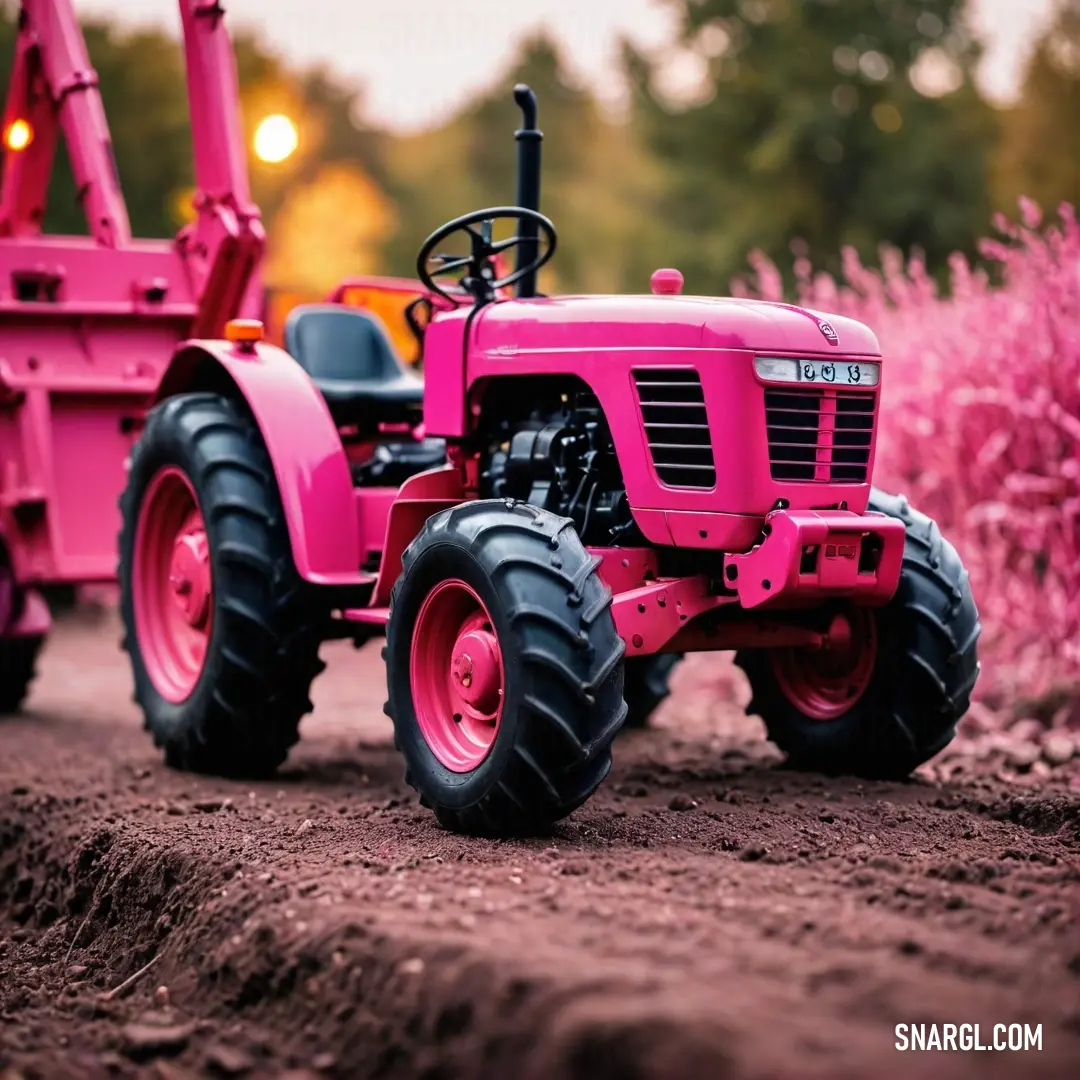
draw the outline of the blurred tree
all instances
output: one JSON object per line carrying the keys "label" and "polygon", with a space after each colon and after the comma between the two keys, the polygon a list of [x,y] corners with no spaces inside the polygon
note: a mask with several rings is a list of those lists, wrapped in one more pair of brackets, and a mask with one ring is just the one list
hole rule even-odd
{"label": "blurred tree", "polygon": [[[994,115],[975,94],[969,75],[979,49],[962,25],[959,0],[665,0],[681,12],[681,31],[673,56],[650,58],[625,50],[633,106],[628,120],[613,119],[569,73],[553,42],[542,35],[526,42],[506,73],[441,127],[409,137],[392,136],[365,125],[360,92],[325,70],[291,72],[249,32],[234,35],[248,147],[258,122],[272,111],[288,114],[300,132],[297,151],[281,163],[251,162],[252,191],[267,223],[275,282],[321,278],[320,251],[326,267],[412,274],[419,243],[439,223],[473,209],[514,202],[515,130],[521,120],[510,93],[517,80],[530,83],[539,95],[544,158],[541,207],[559,229],[560,251],[540,284],[545,290],[642,291],[658,263],[680,265],[694,290],[725,292],[749,249],[758,245],[784,265],[791,237],[804,239],[827,268],[842,243],[853,243],[867,256],[881,242],[924,247],[933,267],[955,248],[969,250],[987,218],[986,161],[994,131]],[[168,236],[191,214],[191,144],[179,43],[157,30],[128,31],[97,21],[84,27],[111,125],[119,169],[136,235]],[[53,184],[46,227],[54,231],[86,231],[63,151]],[[0,0],[0,79],[11,69],[14,4]]]}
{"label": "blurred tree", "polygon": [[264,277],[266,285],[326,295],[343,279],[356,274],[375,273],[380,269],[382,245],[396,224],[394,207],[376,184],[359,167],[336,163],[322,166],[310,181],[294,187],[273,219],[272,243]]}
{"label": "blurred tree", "polygon": [[[270,112],[283,111],[296,122],[301,137],[297,154],[275,166],[249,160],[252,192],[266,220],[271,250],[277,243],[277,218],[282,217],[285,247],[293,259],[299,259],[297,222],[319,223],[319,229],[306,236],[305,276],[324,241],[332,255],[327,264],[345,265],[337,253],[342,247],[341,223],[318,208],[327,206],[327,192],[336,193],[339,216],[364,215],[381,204],[367,174],[382,183],[378,165],[382,136],[363,127],[355,89],[339,83],[324,71],[293,73],[251,33],[240,30],[234,36],[246,141],[250,149],[257,123]],[[97,75],[134,235],[167,238],[192,214],[193,171],[191,137],[183,57],[179,42],[162,31],[150,29],[127,30],[111,22],[93,21],[82,23],[88,51]],[[85,234],[87,230],[62,140],[50,189],[45,228],[52,233]],[[15,4],[0,0],[0,79],[6,89],[14,53]],[[357,251],[370,268],[383,236],[388,212],[385,208],[359,231],[348,221],[344,233],[375,238]],[[276,256],[273,265],[284,276],[288,261]],[[326,171],[327,163],[338,163],[339,169]],[[293,196],[301,201],[295,208],[288,204]]]}
{"label": "blurred tree", "polygon": [[623,288],[636,280],[639,288],[647,287],[648,273],[635,266],[634,227],[636,209],[645,203],[657,177],[631,126],[606,120],[593,96],[573,81],[555,45],[544,35],[526,41],[509,70],[494,82],[490,91],[476,98],[440,128],[389,142],[389,189],[401,210],[401,227],[385,248],[389,267],[394,273],[415,274],[415,256],[424,237],[445,221],[481,207],[514,204],[517,145],[512,135],[520,125],[520,114],[511,96],[514,83],[525,82],[536,92],[539,103],[539,126],[544,133],[541,211],[553,220],[559,233],[559,251],[540,285],[546,290]]}
{"label": "blurred tree", "polygon": [[[191,153],[187,105],[181,53],[176,41],[158,30],[144,29],[120,34],[110,22],[92,21],[82,24],[90,57],[98,74],[100,90],[109,120],[117,163],[135,235],[166,236],[175,231],[170,195],[191,184]],[[87,226],[77,198],[66,149],[61,139],[49,193],[45,229],[55,233],[86,234]],[[13,5],[6,3],[0,9],[0,78],[6,90],[13,61],[15,33]]]}
{"label": "blurred tree", "polygon": [[[283,68],[279,61],[264,52],[254,37],[240,32],[235,37],[246,141],[249,147],[253,144],[255,129],[263,117],[280,112],[291,118],[298,129],[299,143],[296,153],[278,164],[250,160],[250,178],[253,197],[262,210],[264,220],[271,225],[294,192],[309,187],[328,163],[346,164],[350,170],[362,172],[383,189],[387,184],[384,166],[386,135],[365,125],[362,116],[362,99],[358,90],[341,82],[329,72],[319,68],[297,73]],[[358,208],[342,206],[342,212],[358,212]],[[319,238],[310,236],[309,243]]]}
{"label": "blurred tree", "polygon": [[1054,210],[1062,200],[1080,207],[1080,0],[1058,0],[1052,22],[1036,45],[1027,64],[1020,102],[1004,114],[1002,142],[995,169],[995,195],[1000,208],[1012,212],[1020,195],[1028,195],[1047,210]]}
{"label": "blurred tree", "polygon": [[[152,29],[123,31],[108,23],[95,22],[83,25],[88,52],[96,70],[133,233],[137,236],[166,237],[176,230],[170,212],[169,195],[179,187],[191,186],[193,175],[189,117],[182,55],[177,42],[163,31]],[[56,216],[81,215],[66,159],[63,170],[57,170],[50,196],[50,213]]]}
{"label": "blurred tree", "polygon": [[667,166],[667,194],[661,203],[691,289],[723,293],[750,248],[759,247],[786,267],[793,239],[811,247],[819,265],[836,270],[841,245],[851,244],[870,257],[881,242],[924,250],[931,268],[940,268],[952,250],[971,251],[988,215],[988,159],[996,133],[994,113],[977,95],[970,75],[981,50],[962,21],[963,0],[664,0],[679,11],[678,48],[665,58],[649,58],[625,49],[637,116],[648,132],[650,146]]}

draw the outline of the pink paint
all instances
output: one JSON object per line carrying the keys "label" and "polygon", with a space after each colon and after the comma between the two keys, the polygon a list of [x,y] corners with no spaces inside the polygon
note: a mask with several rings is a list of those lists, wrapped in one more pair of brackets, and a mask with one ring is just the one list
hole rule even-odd
{"label": "pink paint", "polygon": [[[120,525],[117,502],[125,480],[124,463],[164,360],[176,342],[176,327],[166,322],[151,324],[128,335],[102,321],[55,317],[45,326],[11,315],[0,315],[3,328],[3,354],[0,358],[0,537],[5,543],[19,582],[107,581],[115,577],[116,539]],[[132,339],[147,357],[160,357],[157,362],[138,359],[125,352]],[[108,374],[94,376],[103,366]]]}
{"label": "pink paint", "polygon": [[461,580],[451,579],[439,583],[427,595],[417,615],[410,651],[410,679],[416,720],[427,746],[441,764],[454,773],[471,772],[485,760],[495,743],[502,715],[505,675],[501,649],[489,612],[474,589]]}
{"label": "pink paint", "polygon": [[865,694],[871,683],[878,655],[878,641],[875,621],[865,609],[855,609],[850,616],[836,615],[820,649],[777,648],[771,654],[773,672],[788,699],[807,716],[820,721],[829,721],[846,713]]}
{"label": "pink paint", "polygon": [[[783,389],[783,384],[765,384],[754,372],[754,354],[834,358],[813,317],[798,309],[759,302],[666,295],[630,297],[572,297],[505,301],[487,306],[470,320],[465,377],[460,363],[467,312],[438,314],[426,332],[425,377],[432,390],[424,407],[428,435],[452,438],[465,436],[474,422],[466,391],[479,401],[487,380],[528,375],[565,375],[579,378],[597,395],[609,424],[635,520],[647,539],[658,544],[746,547],[762,517],[781,498],[796,510],[846,503],[853,512],[866,509],[873,466],[875,430],[871,427],[864,480],[809,483],[774,478],[764,394],[767,387]],[[709,488],[693,489],[665,482],[658,474],[648,442],[639,380],[662,384],[667,371],[697,374],[717,473]],[[846,345],[843,357],[880,360],[876,339],[865,326],[839,317],[833,320]],[[729,515],[709,521],[671,517],[673,513]],[[871,403],[871,423],[876,414],[877,389],[861,392]],[[739,468],[722,468],[722,463],[736,461]]]}
{"label": "pink paint", "polygon": [[355,503],[360,557],[359,566],[379,561],[386,538],[386,529],[392,507],[399,493],[399,489],[392,487],[356,487],[353,493]]}
{"label": "pink paint", "polygon": [[[906,529],[901,521],[873,513],[861,515],[842,511],[790,512],[778,510],[766,516],[764,528],[769,531],[762,543],[748,552],[725,555],[724,563],[725,577],[744,608],[771,607],[795,607],[818,603],[829,597],[845,597],[858,604],[881,605],[891,599],[899,583]],[[872,541],[880,547],[878,555],[870,561],[866,548]]]}
{"label": "pink paint", "polygon": [[[24,152],[5,152],[0,199],[0,540],[21,590],[34,583],[108,581],[114,578],[119,517],[116,503],[125,480],[124,464],[148,403],[174,351],[187,337],[221,333],[227,318],[251,312],[259,289],[257,270],[263,247],[259,213],[249,197],[233,55],[219,10],[201,0],[180,0],[195,155],[197,222],[172,240],[133,240],[123,197],[115,180],[110,137],[97,86],[70,0],[25,0],[3,126],[18,118],[29,120],[35,136]],[[64,138],[87,218],[89,237],[42,236],[41,215],[58,141]]]}
{"label": "pink paint", "polygon": [[287,520],[294,562],[301,578],[316,585],[361,585],[366,579],[358,569],[359,533],[352,507],[354,494],[347,456],[324,399],[302,368],[284,351],[265,342],[244,348],[222,341],[187,341],[174,358],[157,393],[157,399],[202,387],[198,379],[208,360],[226,373],[247,403],[257,421],[271,460]]}
{"label": "pink paint", "polygon": [[741,551],[750,549],[760,533],[761,519],[759,515],[731,514],[708,511],[681,511],[662,511],[671,541],[676,547]]}
{"label": "pink paint", "polygon": [[343,611],[342,616],[346,621],[355,622],[365,625],[384,627],[389,617],[389,607],[369,607],[365,608],[350,608]]}
{"label": "pink paint", "polygon": [[[424,341],[425,364],[424,368],[425,392],[423,421],[427,434],[436,437],[462,437],[469,428],[470,422],[466,417],[466,380],[461,370],[461,359],[471,308],[460,307],[453,310],[441,310],[425,330]],[[437,357],[436,374],[428,369],[427,362],[428,357]],[[455,352],[458,358],[456,366],[451,362]]]}
{"label": "pink paint", "polygon": [[[195,157],[198,221],[173,240],[134,240],[113,168],[108,127],[94,76],[70,0],[26,0],[16,42],[16,55],[3,124],[26,118],[34,134],[25,152],[5,151],[0,207],[0,545],[6,551],[20,589],[37,582],[109,582],[116,574],[117,503],[124,481],[124,465],[145,410],[171,356],[181,342],[197,333],[219,334],[227,318],[252,310],[262,243],[257,208],[249,199],[231,46],[219,15],[199,0],[181,0]],[[41,213],[59,137],[64,138],[86,214],[90,237],[47,237],[41,234]],[[47,88],[44,94],[30,91],[37,81]]]}
{"label": "pink paint", "polygon": [[[861,650],[866,643],[860,634],[870,622],[859,608],[854,610],[857,634],[845,616],[835,616],[827,634],[784,621],[782,610],[764,618],[749,614],[736,593],[715,593],[704,576],[655,580],[616,592],[611,608],[617,631],[625,641],[627,658],[661,652],[712,651],[756,647],[790,651],[783,656],[793,685],[799,685],[800,701],[817,702],[811,707],[825,709],[825,698],[838,702],[864,691],[873,672],[873,655]],[[699,616],[723,611],[721,617],[705,624]],[[596,549],[595,554],[613,549]],[[824,592],[815,599],[827,599]]]}
{"label": "pink paint", "polygon": [[598,573],[606,586],[615,594],[638,588],[657,576],[657,556],[655,551],[647,548],[615,548],[591,547],[589,552],[603,560],[598,568]]}
{"label": "pink paint", "polygon": [[468,497],[463,484],[461,470],[453,464],[418,474],[406,480],[391,508],[387,518],[382,560],[371,602],[372,607],[384,607],[389,604],[390,592],[401,571],[401,556],[428,518],[437,513],[465,501]]}
{"label": "pink paint", "polygon": [[688,625],[700,615],[735,602],[735,597],[712,594],[705,576],[661,580],[617,594],[613,602],[612,611],[617,631],[626,642],[626,656],[645,655],[661,651],[683,626]]}
{"label": "pink paint", "polygon": [[[827,672],[846,659],[854,635],[848,622],[825,633],[784,621],[783,612],[837,598],[868,606],[888,601],[897,586],[904,539],[901,523],[865,512],[873,466],[879,389],[808,389],[764,381],[754,372],[755,355],[880,360],[877,339],[861,322],[779,303],[684,296],[682,273],[667,267],[652,274],[650,295],[514,299],[504,292],[478,311],[462,296],[437,304],[426,332],[424,422],[339,431],[318,388],[291,356],[267,343],[234,344],[221,340],[228,319],[255,313],[265,235],[248,187],[234,63],[219,4],[180,0],[195,158],[196,220],[170,241],[135,241],[112,170],[108,128],[70,0],[25,0],[5,121],[27,117],[36,137],[24,153],[7,153],[0,198],[0,565],[10,567],[6,633],[47,632],[48,623],[35,583],[112,580],[124,464],[150,404],[180,392],[231,389],[247,405],[263,436],[281,498],[296,572],[358,626],[383,626],[404,551],[432,515],[477,496],[479,467],[472,436],[491,380],[533,376],[576,377],[594,392],[607,418],[636,523],[649,545],[718,552],[714,570],[724,577],[660,576],[667,556],[651,547],[595,550],[628,654],[743,645],[821,651]],[[150,486],[136,527],[133,588],[139,640],[151,679],[166,700],[182,702],[198,681],[211,630],[213,582],[204,527],[192,486],[177,470],[165,468]],[[455,580],[436,585],[420,608],[410,663],[420,726],[437,759],[451,771],[468,772],[485,760],[499,728],[506,671],[491,616],[469,584]],[[408,478],[400,489],[354,487],[352,472],[380,439],[446,437],[448,464]],[[88,215],[89,238],[43,237],[40,213],[57,139],[64,137]],[[823,716],[834,689],[804,665],[782,673]],[[855,417],[866,421],[865,459],[858,476],[845,474],[842,437]],[[380,290],[423,293],[416,281],[378,279]],[[848,694],[864,660],[856,658],[842,690]],[[782,436],[792,429],[807,435],[801,443]]]}
{"label": "pink paint", "polygon": [[205,525],[192,484],[181,470],[167,466],[152,479],[143,497],[135,530],[132,575],[134,614],[142,659],[149,677],[158,693],[166,700],[177,704],[190,696],[201,675],[212,628],[212,581]]}
{"label": "pink paint", "polygon": [[681,293],[684,282],[683,274],[675,268],[663,268],[655,271],[650,278],[651,292],[655,295],[677,295]]}

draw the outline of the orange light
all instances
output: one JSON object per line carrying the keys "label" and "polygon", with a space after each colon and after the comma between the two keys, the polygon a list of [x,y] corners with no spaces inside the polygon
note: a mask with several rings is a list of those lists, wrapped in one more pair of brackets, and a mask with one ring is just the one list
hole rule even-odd
{"label": "orange light", "polygon": [[225,329],[225,336],[228,341],[238,343],[251,343],[261,341],[264,336],[264,326],[260,320],[248,319],[235,319],[227,322]]}
{"label": "orange light", "polygon": [[20,118],[13,121],[6,129],[4,135],[4,143],[8,150],[17,152],[25,149],[33,142],[34,133],[30,122]]}
{"label": "orange light", "polygon": [[274,114],[264,118],[257,127],[254,140],[254,148],[256,156],[260,161],[273,164],[283,162],[295,152],[299,143],[298,133],[295,125],[290,118],[282,114]]}

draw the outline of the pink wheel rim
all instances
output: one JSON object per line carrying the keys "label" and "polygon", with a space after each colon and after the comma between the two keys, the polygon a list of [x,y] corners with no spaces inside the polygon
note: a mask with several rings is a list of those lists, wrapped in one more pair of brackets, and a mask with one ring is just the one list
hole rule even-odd
{"label": "pink wheel rim", "polygon": [[837,615],[829,629],[827,645],[817,649],[802,648],[776,649],[771,654],[774,675],[788,700],[807,716],[815,720],[828,721],[843,715],[864,695],[873,677],[878,651],[876,624],[873,613],[865,609],[854,609],[844,615]]}
{"label": "pink wheel rim", "polygon": [[441,582],[427,595],[416,618],[410,653],[410,677],[414,709],[420,731],[435,758],[451,772],[462,773],[474,770],[487,758],[497,737],[503,707],[505,675],[501,651],[490,615],[475,590],[461,580],[453,579]]}
{"label": "pink wheel rim", "polygon": [[194,689],[203,670],[212,623],[212,579],[205,525],[192,484],[181,470],[172,466],[161,469],[153,478],[142,499],[135,534],[132,576],[133,611],[140,655],[146,672],[158,693],[169,702],[178,703],[186,699]]}

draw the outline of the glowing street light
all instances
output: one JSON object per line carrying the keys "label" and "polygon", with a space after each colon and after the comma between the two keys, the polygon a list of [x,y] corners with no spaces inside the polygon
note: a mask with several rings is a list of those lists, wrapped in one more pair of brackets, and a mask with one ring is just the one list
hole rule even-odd
{"label": "glowing street light", "polygon": [[33,130],[29,122],[20,118],[13,121],[4,132],[4,144],[6,148],[14,152],[22,151],[28,147],[32,141],[34,136]]}
{"label": "glowing street light", "polygon": [[298,145],[298,133],[295,125],[290,118],[282,114],[274,114],[265,117],[259,124],[255,132],[254,143],[255,154],[260,161],[273,164],[282,162],[294,153]]}

